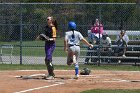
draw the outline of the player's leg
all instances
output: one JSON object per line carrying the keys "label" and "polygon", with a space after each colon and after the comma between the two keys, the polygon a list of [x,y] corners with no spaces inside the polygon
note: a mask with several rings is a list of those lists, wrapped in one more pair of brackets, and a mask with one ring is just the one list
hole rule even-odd
{"label": "player's leg", "polygon": [[75,65],[75,78],[78,79],[79,75],[79,66],[78,61]]}
{"label": "player's leg", "polygon": [[48,77],[45,79],[54,79],[55,74],[54,73],[54,67],[52,63],[52,54],[55,48],[55,45],[50,45],[52,46],[47,45],[49,46],[45,46],[45,50],[46,54],[45,63],[47,67],[48,73]]}
{"label": "player's leg", "polygon": [[[73,46],[68,49],[67,63],[68,65],[72,65],[74,63],[75,71],[75,77],[73,78],[78,79],[79,75],[78,76],[79,71],[79,67],[78,62],[77,60],[80,54],[80,47],[78,46]],[[75,61],[76,62],[74,62],[74,61]]]}
{"label": "player's leg", "polygon": [[80,47],[79,46],[75,46],[75,54],[76,58],[75,69],[75,78],[78,79],[79,75],[79,66],[78,61],[80,53]]}
{"label": "player's leg", "polygon": [[45,58],[45,63],[47,67],[48,73],[48,75],[53,76],[55,76],[54,72],[54,68],[52,62],[52,60]]}
{"label": "player's leg", "polygon": [[74,57],[76,58],[74,54],[75,54],[75,50],[74,46],[70,47],[68,49],[67,61],[67,65],[72,65],[75,60],[73,60],[73,56]]}

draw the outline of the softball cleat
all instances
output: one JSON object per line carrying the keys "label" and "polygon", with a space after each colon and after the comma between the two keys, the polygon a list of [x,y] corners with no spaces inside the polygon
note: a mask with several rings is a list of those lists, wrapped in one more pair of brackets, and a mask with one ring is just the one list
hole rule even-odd
{"label": "softball cleat", "polygon": [[54,76],[49,75],[44,79],[49,80],[54,80]]}
{"label": "softball cleat", "polygon": [[74,79],[78,79],[79,77],[78,73],[77,75],[75,75]]}

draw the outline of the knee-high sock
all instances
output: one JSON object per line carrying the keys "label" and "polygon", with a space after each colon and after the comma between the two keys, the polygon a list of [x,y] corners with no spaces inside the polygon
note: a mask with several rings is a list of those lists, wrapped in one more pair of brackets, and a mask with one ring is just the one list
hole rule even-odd
{"label": "knee-high sock", "polygon": [[45,60],[45,63],[47,67],[48,73],[49,75],[54,76],[55,76],[54,71],[53,73],[54,69],[52,62],[49,60]]}
{"label": "knee-high sock", "polygon": [[79,67],[78,63],[76,63],[75,66],[75,75],[78,75]]}

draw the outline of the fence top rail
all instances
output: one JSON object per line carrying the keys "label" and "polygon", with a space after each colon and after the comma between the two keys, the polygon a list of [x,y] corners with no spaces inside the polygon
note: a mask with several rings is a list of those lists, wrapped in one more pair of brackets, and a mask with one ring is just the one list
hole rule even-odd
{"label": "fence top rail", "polygon": [[[133,47],[137,48],[140,48],[140,46],[138,45],[127,45],[128,48],[135,48]],[[101,49],[103,47],[99,45],[93,45],[93,48],[98,48],[100,46]],[[111,48],[115,47],[114,48],[118,47],[118,45],[117,45],[111,45]],[[87,46],[85,45],[83,45],[82,48],[87,48]],[[110,47],[109,45],[108,47]],[[106,47],[107,47],[107,46],[106,45]]]}
{"label": "fence top rail", "polygon": [[[120,30],[105,30],[103,31],[107,32],[108,35],[118,35],[120,32]],[[140,35],[140,31],[131,30],[127,30],[126,33],[128,35],[138,35],[136,36]],[[88,33],[92,32],[90,31],[92,30],[88,30]]]}
{"label": "fence top rail", "polygon": [[59,5],[64,5],[62,4],[67,5],[82,5],[80,4],[89,5],[134,5],[138,3],[0,3],[1,4],[9,4],[7,5],[12,4],[23,4],[21,5],[28,4],[35,4],[33,5],[40,4],[46,4]]}

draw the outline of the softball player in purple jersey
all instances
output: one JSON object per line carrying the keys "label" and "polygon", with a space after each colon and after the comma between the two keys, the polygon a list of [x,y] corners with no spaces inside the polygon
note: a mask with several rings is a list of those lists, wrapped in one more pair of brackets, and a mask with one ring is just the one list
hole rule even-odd
{"label": "softball player in purple jersey", "polygon": [[[52,62],[52,56],[54,49],[55,51],[55,45],[56,47],[55,43],[56,39],[57,23],[56,20],[53,19],[53,17],[47,17],[47,26],[45,28],[45,34],[48,38],[49,36],[49,39],[45,41],[45,55],[46,53],[45,61],[46,67],[47,65],[48,75],[46,77],[47,80],[54,79],[55,74],[54,73],[54,68]],[[39,38],[38,36],[37,38]]]}
{"label": "softball player in purple jersey", "polygon": [[78,74],[79,64],[78,66],[78,61],[77,61],[80,54],[80,41],[81,41],[87,45],[91,48],[93,48],[93,45],[88,43],[88,41],[84,38],[80,32],[76,31],[76,26],[75,22],[69,22],[68,27],[70,31],[68,31],[65,33],[64,46],[64,51],[68,52],[67,59],[67,64],[70,65],[74,64],[75,66],[75,77],[77,80],[79,76]]}

